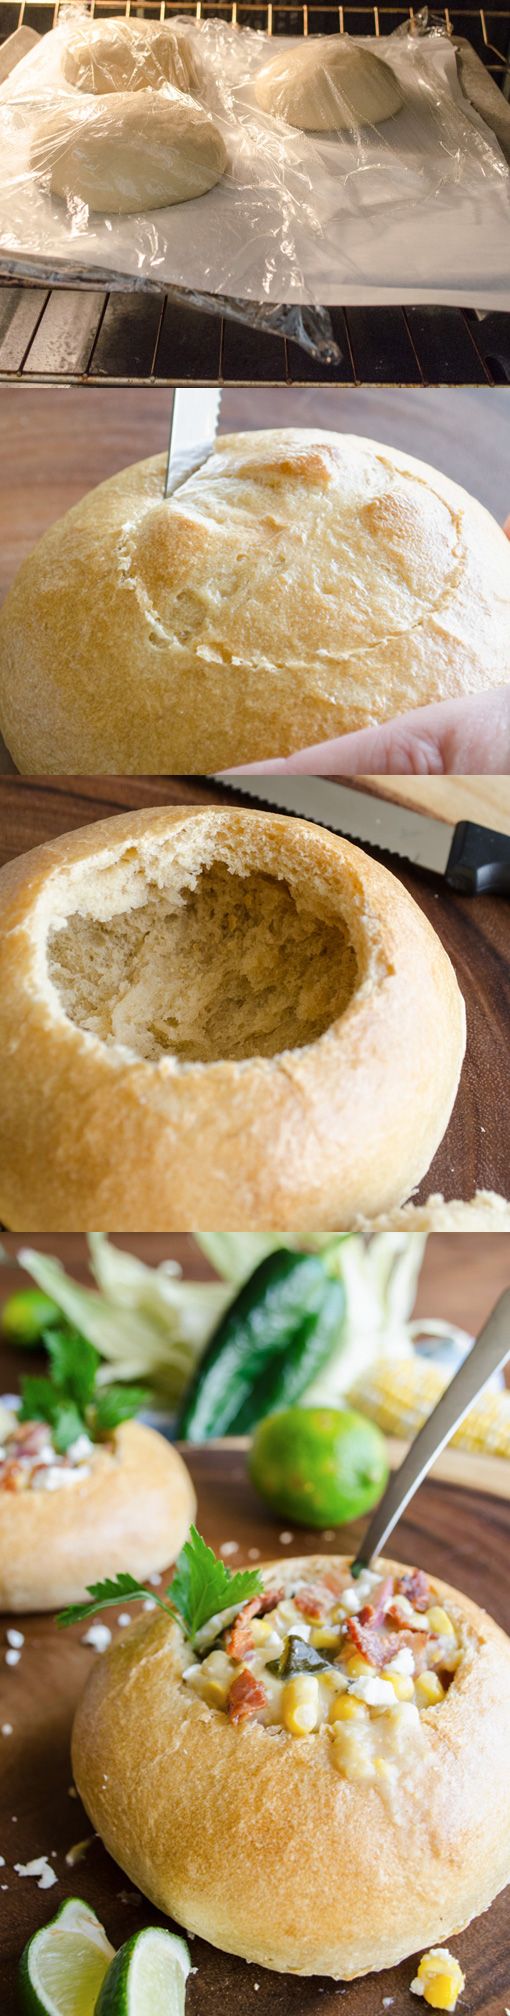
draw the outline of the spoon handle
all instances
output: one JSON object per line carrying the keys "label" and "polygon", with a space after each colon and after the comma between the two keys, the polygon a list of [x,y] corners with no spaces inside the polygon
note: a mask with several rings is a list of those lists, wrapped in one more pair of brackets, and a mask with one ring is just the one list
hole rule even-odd
{"label": "spoon handle", "polygon": [[352,1574],[356,1577],[384,1547],[394,1527],[435,1460],[465,1416],[474,1401],[492,1376],[500,1370],[510,1355],[510,1288],[503,1293],[467,1356],[409,1448],[400,1467],[393,1474],[370,1523],[352,1567]]}

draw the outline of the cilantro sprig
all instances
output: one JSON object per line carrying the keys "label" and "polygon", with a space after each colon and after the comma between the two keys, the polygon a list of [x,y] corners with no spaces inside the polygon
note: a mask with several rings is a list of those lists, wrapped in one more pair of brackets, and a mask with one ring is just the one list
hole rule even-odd
{"label": "cilantro sprig", "polygon": [[172,1581],[162,1596],[158,1596],[153,1587],[146,1587],[125,1573],[89,1586],[89,1601],[69,1607],[57,1616],[57,1625],[62,1628],[88,1619],[102,1610],[121,1601],[150,1598],[174,1620],[178,1619],[187,1638],[193,1643],[200,1631],[211,1618],[231,1608],[238,1607],[252,1596],[262,1593],[263,1583],[259,1570],[231,1571],[206,1543],[195,1527],[191,1525],[190,1536],[179,1554]]}
{"label": "cilantro sprig", "polygon": [[147,1401],[148,1393],[145,1387],[112,1384],[103,1388],[97,1386],[97,1374],[101,1362],[100,1355],[87,1339],[67,1324],[44,1332],[44,1340],[49,1356],[50,1367],[49,1376],[26,1376],[21,1381],[21,1408],[18,1418],[22,1421],[43,1420],[50,1427],[55,1448],[62,1455],[85,1432],[94,1441],[110,1433],[123,1421],[130,1419]]}

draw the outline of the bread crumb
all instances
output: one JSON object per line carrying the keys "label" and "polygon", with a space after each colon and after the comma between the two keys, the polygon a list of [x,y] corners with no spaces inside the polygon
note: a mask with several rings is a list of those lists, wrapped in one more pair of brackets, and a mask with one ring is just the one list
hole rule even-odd
{"label": "bread crumb", "polygon": [[94,1843],[95,1835],[83,1839],[72,1846],[67,1852],[65,1856],[66,1865],[72,1868],[78,1863],[83,1860],[89,1847]]}

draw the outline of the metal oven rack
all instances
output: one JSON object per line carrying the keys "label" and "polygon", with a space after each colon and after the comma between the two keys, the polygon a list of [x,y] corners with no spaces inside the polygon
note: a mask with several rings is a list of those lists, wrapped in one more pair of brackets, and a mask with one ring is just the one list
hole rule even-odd
{"label": "metal oven rack", "polygon": [[[3,278],[0,271],[0,382],[106,385],[170,385],[187,381],[254,384],[309,383],[433,385],[437,384],[510,385],[510,315],[434,307],[338,308],[331,311],[341,362],[330,368],[314,363],[301,348],[277,336],[247,330],[231,319],[175,305],[164,292],[107,289],[94,284],[49,286]],[[221,18],[280,36],[344,31],[383,37],[413,17],[413,8],[381,5],[294,5],[291,0],[224,0],[144,0],[139,7],[134,0],[92,0],[90,11],[95,18],[121,13],[165,19],[176,13]],[[452,34],[466,36],[506,96],[510,98],[510,10],[443,7],[440,17]],[[45,33],[57,23],[60,0],[0,0],[0,42],[22,24]]]}

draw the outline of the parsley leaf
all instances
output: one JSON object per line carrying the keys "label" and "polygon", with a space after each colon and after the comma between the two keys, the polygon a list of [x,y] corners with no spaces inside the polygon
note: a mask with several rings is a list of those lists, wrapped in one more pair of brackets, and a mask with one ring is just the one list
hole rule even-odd
{"label": "parsley leaf", "polygon": [[130,1574],[122,1574],[89,1586],[89,1601],[71,1606],[58,1615],[56,1622],[59,1627],[83,1621],[110,1605],[123,1601],[151,1597],[171,1618],[177,1617],[187,1637],[192,1640],[209,1619],[224,1610],[242,1605],[249,1597],[262,1592],[263,1584],[259,1570],[237,1571],[233,1574],[207,1545],[193,1525],[189,1537],[178,1558],[173,1579],[165,1593],[166,1601],[151,1589],[139,1584]]}
{"label": "parsley leaf", "polygon": [[87,1339],[69,1326],[61,1325],[43,1333],[43,1339],[50,1358],[52,1382],[74,1401],[82,1415],[93,1398],[97,1372],[101,1361],[99,1353]]}
{"label": "parsley leaf", "polygon": [[146,1406],[150,1397],[149,1390],[141,1386],[112,1384],[98,1390],[94,1397],[94,1433],[104,1434],[110,1432],[122,1422],[130,1419],[144,1406]]}
{"label": "parsley leaf", "polygon": [[21,1381],[22,1404],[18,1418],[23,1421],[43,1420],[50,1428],[54,1444],[58,1453],[63,1454],[84,1431],[83,1419],[72,1398],[55,1387],[50,1378],[26,1376]]}
{"label": "parsley leaf", "polygon": [[89,1600],[70,1606],[57,1615],[56,1621],[58,1628],[64,1628],[71,1624],[87,1620],[102,1609],[123,1601],[144,1598],[155,1593],[139,1584],[129,1573],[122,1572],[115,1577],[109,1577],[88,1587]]}
{"label": "parsley leaf", "polygon": [[179,1616],[188,1637],[193,1640],[201,1628],[217,1613],[242,1603],[250,1597],[262,1591],[263,1583],[258,1570],[239,1571],[232,1573],[207,1545],[195,1527],[191,1525],[190,1536],[179,1555],[173,1580],[167,1593],[173,1609]]}

